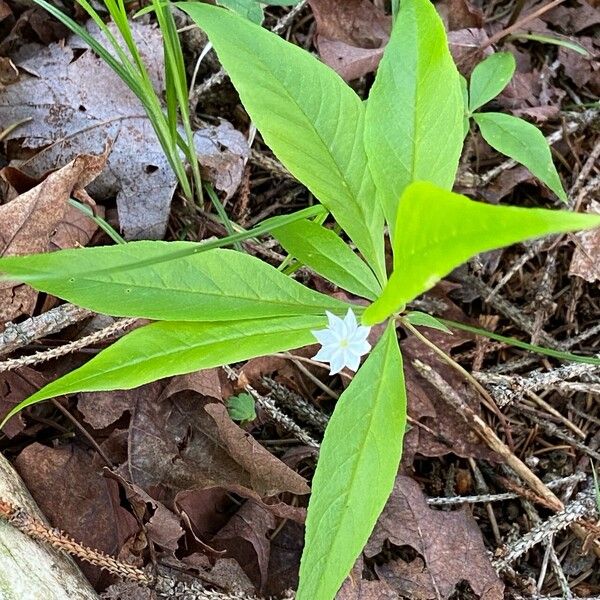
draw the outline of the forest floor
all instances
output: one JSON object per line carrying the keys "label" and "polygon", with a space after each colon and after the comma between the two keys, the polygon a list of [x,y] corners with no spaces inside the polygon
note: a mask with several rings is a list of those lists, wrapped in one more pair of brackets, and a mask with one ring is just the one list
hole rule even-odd
{"label": "forest floor", "polygon": [[[37,405],[13,418],[3,430],[0,445],[51,524],[82,544],[142,568],[166,574],[171,587],[161,593],[82,561],[81,568],[101,597],[108,599],[283,597],[296,586],[308,496],[298,494],[296,473],[310,482],[324,425],[350,375],[332,376],[311,361],[315,346],[230,366],[171,378],[128,391],[84,393]],[[429,337],[476,378],[493,400],[486,403],[471,384],[413,337],[400,340],[406,367],[410,424],[397,483],[373,536],[339,595],[341,600],[403,598],[600,598],[600,537],[591,465],[600,465],[600,366],[565,362],[465,332],[450,336],[433,330]],[[199,241],[226,233],[207,204],[200,211],[185,203],[135,98],[86,46],[27,0],[0,0],[0,121],[3,163],[0,173],[0,256],[112,243],[103,230],[67,202],[75,184],[64,166],[79,156],[84,172],[111,142],[106,170],[87,189],[96,212],[127,237]],[[445,22],[454,59],[466,77],[483,56],[495,49],[511,52],[518,62],[515,77],[489,109],[525,117],[546,134],[573,210],[600,212],[600,8],[593,0],[441,0],[435,5]],[[560,351],[596,356],[600,345],[600,232],[549,238],[482,255],[461,268],[412,305],[416,309]],[[201,158],[203,173],[216,187],[232,220],[246,228],[314,202],[309,193],[277,162],[252,126],[212,50],[200,61],[190,96],[196,126],[207,143]],[[0,412],[4,413],[47,382],[77,367],[137,323],[89,313],[23,286],[0,288]],[[366,98],[391,27],[384,0],[309,0],[292,7],[267,7],[264,26],[329,62]],[[467,136],[455,190],[485,202],[559,208],[561,203],[525,169],[495,153],[475,131]],[[161,81],[162,48],[159,35],[148,17],[134,28],[158,86]],[[203,34],[178,14],[190,77],[207,42]],[[256,405],[256,418],[237,425],[219,406],[248,393]],[[246,250],[276,265],[285,257],[273,239],[245,243]],[[476,413],[511,454],[509,459],[465,420],[465,410]],[[247,433],[247,448],[267,448],[253,463],[239,457],[239,427]],[[302,270],[303,283],[327,293],[340,293],[318,276]],[[526,479],[534,474],[546,484],[543,493],[530,491]],[[37,184],[54,171],[53,195]]]}

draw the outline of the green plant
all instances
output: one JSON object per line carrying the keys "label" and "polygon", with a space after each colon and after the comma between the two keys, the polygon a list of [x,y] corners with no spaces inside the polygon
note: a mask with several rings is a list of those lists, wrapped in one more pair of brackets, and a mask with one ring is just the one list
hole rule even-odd
{"label": "green plant", "polygon": [[241,422],[241,423],[253,421],[257,416],[256,414],[254,398],[248,393],[242,393],[229,397],[226,403],[229,415],[232,420]]}
{"label": "green plant", "polygon": [[[359,251],[355,251],[323,223],[324,209],[316,206],[291,216],[274,218],[252,230],[200,245],[184,242],[143,242],[0,259],[3,275],[88,308],[113,315],[144,317],[157,321],[129,333],[81,367],[44,387],[12,410],[6,418],[35,403],[59,395],[85,391],[130,388],[160,378],[295,348],[321,339],[333,372],[345,365],[355,368],[357,359],[368,350],[365,327],[387,320],[384,332],[340,398],[324,436],[309,505],[298,595],[299,600],[328,600],[333,598],[365,543],[391,491],[400,460],[406,421],[406,396],[397,325],[444,327],[442,322],[422,313],[402,314],[407,303],[430,288],[455,267],[480,252],[543,235],[599,226],[600,216],[482,204],[451,192],[464,136],[465,107],[460,77],[450,56],[443,26],[429,0],[402,0],[391,37],[368,100],[364,102],[334,72],[307,53],[245,19],[214,6],[189,2],[176,4],[206,31],[254,123],[278,158],[316,196]],[[293,257],[348,291],[373,302],[365,308],[312,291],[257,258],[220,247],[270,231]],[[384,259],[384,222],[388,221],[395,260],[389,281]],[[491,84],[478,94],[472,79],[471,112],[500,86]]]}
{"label": "green plant", "polygon": [[245,17],[251,21],[260,25],[264,19],[264,14],[263,5],[285,6],[296,5],[300,0],[268,0],[268,2],[262,2],[258,0],[217,0],[217,4],[226,7],[240,15]]}
{"label": "green plant", "polygon": [[498,112],[475,112],[504,90],[515,72],[515,60],[511,53],[501,52],[489,56],[475,67],[471,76],[466,107],[467,119],[472,118],[478,126],[483,137],[492,147],[528,168],[530,172],[547,185],[564,203],[567,199],[560,178],[552,161],[551,152],[541,132],[534,125],[517,117]]}

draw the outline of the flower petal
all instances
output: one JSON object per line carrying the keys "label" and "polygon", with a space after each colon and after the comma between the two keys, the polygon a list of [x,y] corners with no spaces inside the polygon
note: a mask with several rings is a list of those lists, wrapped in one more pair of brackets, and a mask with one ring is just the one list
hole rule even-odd
{"label": "flower petal", "polygon": [[338,342],[337,341],[336,337],[332,334],[331,330],[327,329],[320,330],[316,330],[310,331],[321,345],[326,345]]}
{"label": "flower petal", "polygon": [[355,373],[357,371],[360,365],[361,360],[361,356],[356,354],[348,353],[346,359],[346,366]]}
{"label": "flower petal", "polygon": [[362,339],[366,340],[368,336],[370,333],[371,328],[366,326],[358,326],[356,330],[355,334],[352,339]]}
{"label": "flower petal", "polygon": [[365,341],[353,341],[348,345],[348,350],[353,354],[360,356],[366,354],[370,351],[371,347],[369,343]]}
{"label": "flower petal", "polygon": [[335,353],[338,348],[331,346],[322,346],[319,350],[312,358],[314,360],[329,363]]}
{"label": "flower petal", "polygon": [[330,361],[330,376],[341,372],[346,365],[345,360],[345,354],[344,350],[340,348],[331,356]]}
{"label": "flower petal", "polygon": [[326,315],[328,320],[328,328],[331,330],[335,330],[341,320],[340,318],[329,311],[326,311]]}
{"label": "flower petal", "polygon": [[344,319],[345,326],[346,325],[349,336],[353,336],[357,329],[358,325],[356,317],[352,309],[348,307],[348,311]]}

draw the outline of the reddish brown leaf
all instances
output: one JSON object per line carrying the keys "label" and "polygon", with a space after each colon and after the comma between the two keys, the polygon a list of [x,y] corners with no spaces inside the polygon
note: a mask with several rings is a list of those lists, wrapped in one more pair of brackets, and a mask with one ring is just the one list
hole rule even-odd
{"label": "reddish brown leaf", "polygon": [[164,549],[174,553],[178,546],[179,539],[183,536],[184,532],[180,523],[180,518],[176,515],[163,504],[151,496],[138,486],[128,481],[116,473],[111,472],[107,475],[119,482],[122,486],[130,503],[135,506],[137,516],[142,517],[149,517],[146,526],[146,532],[148,539]]}
{"label": "reddish brown leaf", "polygon": [[272,514],[252,501],[247,501],[240,509],[211,541],[211,546],[218,549],[227,550],[229,556],[234,557],[258,589],[262,589],[266,582],[268,563],[269,565],[270,543],[268,533],[275,528],[276,522]]}
{"label": "reddish brown leaf", "polygon": [[[205,410],[213,419],[217,426],[220,440],[225,444],[231,457],[250,474],[251,488],[257,491],[264,489],[264,496],[272,496],[282,491],[286,491],[300,495],[309,493],[310,489],[303,477],[293,471],[259,444],[253,437],[234,423],[229,416],[224,405],[215,403],[206,405]],[[266,482],[268,487],[264,487]]]}
{"label": "reddish brown leaf", "polygon": [[86,422],[96,429],[104,429],[121,418],[125,412],[131,412],[137,400],[144,397],[147,402],[159,402],[163,399],[182,391],[192,391],[204,396],[221,399],[221,388],[217,369],[208,369],[171,378],[165,386],[165,382],[155,382],[130,390],[119,390],[82,393],[78,395],[78,409],[83,415]]}
{"label": "reddish brown leaf", "polygon": [[160,401],[183,391],[192,391],[206,397],[214,398],[220,400],[222,399],[221,389],[221,385],[219,377],[219,369],[208,369],[182,375],[172,378],[164,389],[159,398]]}
{"label": "reddish brown leaf", "polygon": [[[411,336],[401,343],[404,363],[408,400],[408,415],[425,427],[414,426],[406,433],[404,445],[403,465],[410,465],[415,454],[426,456],[441,456],[451,453],[464,457],[474,457],[498,461],[498,456],[487,448],[465,422],[434,388],[422,379],[412,364],[413,360],[418,359],[434,368],[449,382],[451,386],[465,396],[473,409],[479,414],[480,399],[465,382],[464,378],[415,337]],[[422,333],[446,353],[470,340],[473,336],[457,331],[450,335],[436,330],[422,328]],[[445,317],[464,322],[466,318],[457,307],[446,300],[449,312]]]}
{"label": "reddish brown leaf", "polygon": [[386,581],[391,588],[397,591],[401,595],[416,600],[424,600],[437,599],[438,597],[433,581],[429,572],[421,558],[416,558],[412,561],[407,563],[401,559],[396,559],[382,565],[375,565],[375,570],[380,579]]}
{"label": "reddish brown leaf", "polygon": [[487,55],[492,53],[492,49],[488,48],[482,54],[479,50],[480,47],[484,46],[489,39],[484,29],[478,28],[467,28],[448,32],[448,39],[450,51],[456,63],[458,69],[465,77],[469,77],[475,66]]}
{"label": "reddish brown leaf", "polygon": [[[468,510],[464,509],[451,512],[444,512],[430,509],[418,484],[408,477],[398,476],[392,494],[364,551],[367,556],[372,557],[381,551],[386,540],[397,546],[409,546],[415,549],[424,559],[433,594],[426,598],[448,598],[454,591],[457,584],[464,580],[468,581],[475,593],[483,600],[502,600],[504,585],[498,577],[489,560],[478,525]],[[423,583],[424,577],[419,577],[418,582]]]}
{"label": "reddish brown leaf", "polygon": [[[119,505],[117,483],[103,477],[95,465],[94,454],[73,445],[52,448],[35,443],[23,449],[15,461],[15,466],[32,495],[51,524],[65,531],[83,544],[113,555],[118,554],[124,542],[138,531],[139,527],[133,516]],[[87,576],[95,583],[101,577],[97,568],[82,564]]]}
{"label": "reddish brown leaf", "polygon": [[288,589],[296,589],[298,585],[298,575],[301,556],[304,544],[304,528],[299,524],[288,520],[271,541],[270,555],[268,573],[268,579],[265,590],[265,595],[279,597]]}
{"label": "reddish brown leaf", "polygon": [[470,28],[482,28],[484,23],[483,14],[480,8],[474,7],[469,0],[445,0],[444,12],[442,14],[446,13],[446,18],[448,25],[448,29],[452,31]]}
{"label": "reddish brown leaf", "polygon": [[194,536],[198,537],[201,541],[205,541],[214,535],[225,525],[231,514],[233,503],[224,489],[215,487],[202,490],[186,490],[178,493],[175,498],[174,505],[179,514],[185,514],[192,527]]}
{"label": "reddish brown leaf", "polygon": [[224,405],[213,405],[210,409],[211,415],[204,409],[208,400],[190,392],[184,392],[158,402],[148,402],[142,398],[136,402],[130,426],[129,465],[133,481],[144,488],[161,484],[167,486],[174,494],[179,491],[219,486],[230,488],[237,486],[253,491],[262,497],[269,496],[285,491],[300,494],[307,493],[309,489],[304,479],[267,451],[250,436],[230,420]]}
{"label": "reddish brown leaf", "polygon": [[[73,218],[73,214],[68,208],[68,200],[73,193],[89,184],[102,170],[106,161],[106,155],[95,156],[89,155],[82,155],[56,172],[50,174],[43,182],[4,205],[0,206],[0,256],[20,255],[46,251],[50,250],[54,233],[65,219]],[[15,285],[7,282],[0,284],[0,322],[11,320],[23,314],[31,314],[37,297],[37,292],[24,285]],[[61,236],[61,243],[66,244],[65,228]]]}
{"label": "reddish brown leaf", "polygon": [[[39,389],[48,382],[46,378],[36,371],[27,367],[25,367],[12,371],[6,371],[0,374],[0,413],[4,415],[16,405]],[[20,413],[9,420],[2,430],[4,434],[11,438],[21,432],[25,425],[23,419],[22,413]]]}
{"label": "reddish brown leaf", "polygon": [[132,412],[137,400],[142,399],[148,402],[156,402],[163,388],[164,383],[155,382],[130,390],[119,390],[79,393],[77,403],[78,409],[82,414],[86,422],[95,429],[104,429],[117,421],[127,412]]}
{"label": "reddish brown leaf", "polygon": [[[577,242],[569,270],[569,274],[580,277],[591,283],[600,280],[600,228],[576,234]],[[600,202],[592,200],[588,212],[591,212],[600,214]]]}
{"label": "reddish brown leaf", "polygon": [[339,40],[363,48],[378,48],[388,42],[391,26],[391,18],[378,8],[369,0],[347,0],[343,3],[336,0],[308,0],[316,20],[318,35],[331,39]]}
{"label": "reddish brown leaf", "polygon": [[384,48],[369,49],[353,46],[338,40],[330,40],[326,38],[319,38],[318,45],[319,54],[324,63],[328,65],[332,68],[346,81],[352,81],[376,70],[383,55]]}
{"label": "reddish brown leaf", "polygon": [[362,577],[364,561],[361,555],[357,560],[349,576],[345,581],[340,590],[336,596],[336,600],[398,600],[398,596],[389,586],[385,581],[373,581],[367,580]]}
{"label": "reddish brown leaf", "polygon": [[566,74],[579,89],[587,85],[592,92],[596,96],[600,95],[600,61],[597,59],[600,52],[600,39],[596,38],[581,36],[576,41],[589,51],[589,56],[584,56],[571,50],[560,47],[558,53],[558,58]]}
{"label": "reddish brown leaf", "polygon": [[596,25],[600,24],[600,11],[591,7],[590,4],[583,0],[574,0],[569,7],[559,6],[548,12],[543,15],[542,19],[556,26],[562,31],[566,33],[578,33],[583,30],[588,28],[592,28]]}
{"label": "reddish brown leaf", "polygon": [[368,0],[348,0],[342,3],[335,0],[309,0],[317,26],[317,46],[322,60],[336,71],[346,80],[356,79],[376,69],[383,53],[383,49],[388,40],[391,27],[391,18]]}

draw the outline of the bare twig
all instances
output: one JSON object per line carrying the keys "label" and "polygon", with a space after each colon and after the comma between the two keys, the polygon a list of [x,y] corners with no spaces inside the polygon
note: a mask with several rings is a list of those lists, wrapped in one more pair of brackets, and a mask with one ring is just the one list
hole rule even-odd
{"label": "bare twig", "polygon": [[568,506],[542,523],[536,526],[504,551],[503,556],[494,561],[494,566],[499,571],[505,570],[516,560],[536,545],[549,537],[563,530],[581,520],[593,516],[595,512],[595,501],[591,491],[579,494]]}
{"label": "bare twig", "polygon": [[19,324],[8,323],[4,331],[0,335],[0,355],[6,354],[25,346],[38,339],[55,333],[94,314],[90,311],[71,304],[63,304],[40,315],[29,319]]}
{"label": "bare twig", "polygon": [[502,407],[514,401],[524,394],[541,389],[547,389],[564,384],[567,380],[593,375],[600,373],[600,365],[593,365],[581,363],[571,363],[548,371],[535,371],[527,376],[498,374],[489,372],[474,372],[473,375],[482,383],[490,389],[497,403]]}
{"label": "bare twig", "polygon": [[135,318],[122,319],[96,332],[67,344],[44,351],[21,357],[0,362],[0,373],[6,371],[40,363],[72,353],[120,334],[139,320]]}
{"label": "bare twig", "polygon": [[524,482],[525,481],[546,505],[556,511],[560,511],[564,508],[562,503],[558,497],[516,456],[511,451],[497,436],[493,430],[479,417],[467,403],[434,369],[418,360],[412,362],[422,376],[437,389],[442,393],[446,401],[454,407],[456,411],[493,451],[497,452]]}
{"label": "bare twig", "polygon": [[116,576],[136,582],[141,585],[147,586],[152,584],[153,578],[141,569],[118,560],[100,551],[89,548],[80,544],[58,529],[49,527],[26,511],[0,498],[0,516],[22,532],[32,538],[48,544],[55,548],[108,571]]}
{"label": "bare twig", "polygon": [[[442,497],[428,498],[426,503],[436,506],[448,506],[462,504],[471,504],[504,501],[521,498],[519,494],[511,492],[506,493],[492,494],[484,494],[468,496]],[[547,487],[553,490],[568,484],[581,482],[587,479],[586,473],[577,473],[573,475],[555,480],[547,483]]]}
{"label": "bare twig", "polygon": [[508,27],[491,36],[485,43],[481,45],[479,49],[480,51],[493,45],[505,37],[511,34],[552,9],[561,4],[565,0],[554,0],[518,20]]}

